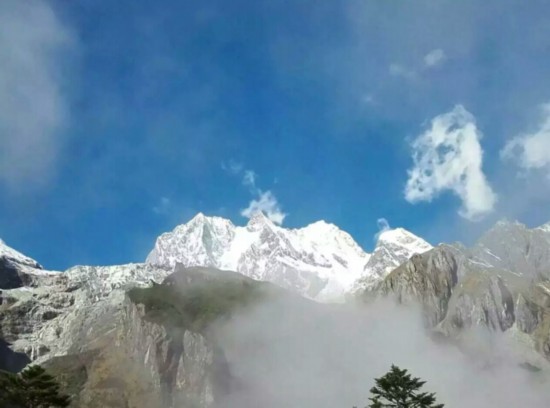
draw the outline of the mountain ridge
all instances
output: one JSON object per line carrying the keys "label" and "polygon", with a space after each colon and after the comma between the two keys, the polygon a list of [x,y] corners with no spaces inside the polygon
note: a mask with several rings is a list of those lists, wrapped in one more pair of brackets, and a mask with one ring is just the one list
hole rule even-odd
{"label": "mountain ridge", "polygon": [[[295,274],[313,284],[323,277],[299,266],[317,266],[323,272],[337,264],[342,271],[347,260],[330,257],[338,252],[360,257],[358,274],[374,277],[370,285],[352,285],[351,289],[368,296],[382,297],[393,296],[400,303],[420,304],[428,330],[453,342],[470,328],[479,327],[522,339],[526,345],[524,361],[537,368],[550,368],[550,281],[546,274],[550,269],[547,257],[549,232],[544,228],[529,229],[518,223],[498,223],[472,247],[442,244],[433,248],[425,241],[402,229],[381,232],[374,252],[360,258],[362,250],[349,235],[334,225],[321,221],[300,229],[288,230],[269,223],[263,216],[253,217],[248,226],[236,227],[227,219],[199,215],[189,222],[176,227],[176,250],[181,243],[193,262],[226,262],[226,249],[246,247],[246,251],[228,256],[229,260],[242,260],[247,268],[241,274],[201,265],[197,268],[188,268],[177,260],[177,252],[160,254],[173,262],[175,266],[147,263],[106,266],[75,266],[63,272],[43,270],[36,261],[4,245],[0,258],[0,368],[19,370],[29,363],[42,364],[53,372],[76,397],[77,406],[94,408],[99,400],[107,407],[118,407],[126,401],[132,401],[133,406],[181,406],[147,400],[153,396],[196,397],[203,408],[211,408],[218,397],[212,392],[218,370],[222,369],[224,379],[231,379],[230,369],[218,345],[205,335],[185,327],[173,328],[154,319],[164,317],[179,323],[194,315],[192,328],[201,327],[240,298],[222,282],[225,277],[234,276],[237,294],[257,285],[271,287],[272,291],[284,293],[318,311],[321,321],[326,310],[342,310],[342,305],[322,305],[303,296],[323,300],[300,291],[304,286],[293,286]],[[173,283],[186,285],[198,282],[201,296],[198,309],[195,297],[183,298],[175,313],[166,294],[179,294],[170,288]],[[255,268],[261,264],[278,266],[281,259],[294,264],[283,269],[271,269],[273,276]],[[121,378],[124,392],[113,386]],[[148,294],[133,301],[131,293]],[[138,377],[125,377],[126,372],[139,373]],[[286,284],[292,291],[277,288]],[[167,316],[157,310],[172,311]],[[172,238],[174,232],[161,235]],[[228,298],[219,300],[220,292]],[[519,270],[523,262],[529,267]],[[271,280],[268,285],[258,281]]]}
{"label": "mountain ridge", "polygon": [[254,213],[245,227],[236,226],[229,220],[219,217],[208,217],[200,213],[189,221],[158,237],[152,250],[146,259],[146,263],[172,268],[177,261],[187,266],[209,266],[236,271],[253,278],[273,282],[288,289],[296,290],[303,295],[320,300],[342,299],[344,294],[350,291],[359,279],[372,275],[372,280],[381,279],[391,266],[396,266],[414,253],[430,249],[431,245],[415,235],[401,228],[380,233],[378,247],[383,246],[387,253],[377,255],[378,262],[385,262],[385,267],[369,264],[372,255],[364,250],[349,234],[333,224],[321,220],[300,228],[288,229],[275,225],[261,212]]}

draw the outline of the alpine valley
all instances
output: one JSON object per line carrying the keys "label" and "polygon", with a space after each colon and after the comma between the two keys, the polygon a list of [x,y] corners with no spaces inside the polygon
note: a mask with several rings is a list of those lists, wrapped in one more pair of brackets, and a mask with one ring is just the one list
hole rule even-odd
{"label": "alpine valley", "polygon": [[[531,230],[518,222],[500,221],[469,248],[459,244],[432,245],[401,227],[380,232],[374,252],[366,253],[348,233],[322,220],[300,229],[286,229],[271,222],[264,214],[257,212],[245,226],[235,226],[230,220],[198,214],[191,221],[159,236],[144,263],[110,266],[75,266],[65,271],[50,271],[0,240],[0,369],[17,371],[32,363],[42,365],[60,380],[63,390],[71,395],[73,407],[283,407],[335,407],[332,394],[319,394],[318,400],[305,400],[310,379],[326,371],[323,367],[306,363],[309,350],[322,343],[331,367],[351,394],[356,375],[344,364],[347,348],[370,350],[377,324],[391,328],[395,310],[416,313],[433,347],[451,347],[469,356],[472,332],[497,337],[518,352],[509,358],[522,374],[548,379],[550,369],[550,223]],[[272,388],[285,384],[290,375],[307,366],[309,371],[286,390],[296,403],[292,406]],[[276,373],[282,359],[288,362],[286,374],[270,377],[268,373]],[[327,339],[336,334],[343,340],[332,351]],[[252,324],[259,315],[270,324],[266,326]],[[404,331],[414,317],[398,322]],[[309,341],[307,333],[317,333],[316,341]],[[398,337],[413,337],[412,329]],[[391,304],[386,314],[380,304]],[[263,376],[271,378],[269,383],[257,380]],[[365,377],[362,396],[369,388]],[[261,360],[267,355],[278,356],[270,360]],[[274,394],[267,403],[265,394]],[[292,391],[298,382],[300,391]]]}

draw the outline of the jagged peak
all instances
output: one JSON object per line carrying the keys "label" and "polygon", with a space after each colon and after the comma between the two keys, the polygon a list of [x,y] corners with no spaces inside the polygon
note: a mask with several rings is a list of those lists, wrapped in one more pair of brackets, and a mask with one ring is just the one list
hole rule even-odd
{"label": "jagged peak", "polygon": [[42,267],[38,262],[31,258],[17,251],[9,246],[0,238],[0,258],[4,257],[15,262],[29,266],[40,269],[42,269]]}
{"label": "jagged peak", "polygon": [[386,243],[404,243],[417,242],[424,245],[431,247],[431,246],[428,242],[409,231],[403,228],[399,227],[398,228],[390,229],[384,231],[379,234],[378,239],[377,246]]}
{"label": "jagged peak", "polygon": [[504,217],[505,218],[502,218],[498,221],[496,223],[492,229],[506,227],[521,227],[526,228],[525,224],[522,223],[516,220],[512,220],[508,218]]}
{"label": "jagged peak", "polygon": [[252,230],[257,230],[267,226],[271,227],[274,226],[273,222],[262,212],[264,211],[255,211],[251,216],[247,224],[247,229]]}
{"label": "jagged peak", "polygon": [[202,212],[198,212],[189,222],[203,222],[207,217]]}
{"label": "jagged peak", "polygon": [[527,231],[528,227],[524,224],[516,220],[512,220],[508,218],[502,218],[498,221],[478,239],[476,245],[481,245],[488,240],[492,240],[495,237],[499,237],[503,234],[507,234],[514,233],[522,231]]}
{"label": "jagged peak", "polygon": [[549,232],[550,234],[550,222],[549,222],[547,223],[546,223],[538,227],[537,229],[541,230],[545,232]]}
{"label": "jagged peak", "polygon": [[228,219],[222,217],[216,216],[208,216],[201,212],[199,212],[192,218],[186,223],[180,224],[173,230],[176,231],[183,229],[187,229],[191,227],[206,225],[223,225],[234,226],[232,222]]}

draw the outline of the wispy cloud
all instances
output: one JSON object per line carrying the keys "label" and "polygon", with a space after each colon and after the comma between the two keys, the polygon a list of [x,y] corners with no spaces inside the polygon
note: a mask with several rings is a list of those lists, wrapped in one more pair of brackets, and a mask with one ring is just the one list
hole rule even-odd
{"label": "wispy cloud", "polygon": [[396,63],[391,63],[388,69],[390,75],[407,79],[413,79],[417,76],[416,72],[412,69],[408,68],[407,67]]}
{"label": "wispy cloud", "polygon": [[237,175],[241,173],[244,169],[244,165],[243,164],[232,159],[228,160],[230,161],[225,162],[225,161],[221,163],[221,168],[226,172],[233,175]]}
{"label": "wispy cloud", "polygon": [[45,185],[54,173],[58,156],[63,146],[63,130],[68,121],[68,104],[63,91],[64,84],[65,65],[75,48],[75,39],[71,31],[61,22],[47,2],[40,0],[21,1],[17,0],[3,0],[0,5],[0,182],[5,183],[10,190],[19,191],[27,191]]}
{"label": "wispy cloud", "polygon": [[462,217],[472,220],[477,220],[493,210],[497,197],[487,181],[482,169],[483,153],[480,143],[483,134],[477,129],[474,117],[462,105],[457,105],[453,110],[435,117],[431,122],[431,126],[412,143],[414,166],[408,173],[409,177],[405,191],[405,199],[413,204],[422,201],[431,201],[442,192],[450,190],[462,200],[462,207],[459,213]]}
{"label": "wispy cloud", "polygon": [[382,233],[383,233],[390,230],[391,228],[389,223],[387,219],[385,218],[380,218],[377,220],[378,232],[374,235],[374,240],[377,241]]}
{"label": "wispy cloud", "polygon": [[423,63],[416,62],[411,66],[395,63],[389,64],[388,71],[391,76],[403,78],[407,80],[413,80],[418,78],[422,75],[422,71],[431,69],[441,65],[446,61],[446,53],[441,49],[434,49],[425,55],[421,62]]}
{"label": "wispy cloud", "polygon": [[246,170],[244,171],[243,180],[242,179],[243,185],[244,185],[253,189],[257,188],[256,187],[256,180],[257,174],[252,170]]}
{"label": "wispy cloud", "polygon": [[161,215],[165,215],[169,213],[172,207],[172,201],[167,197],[161,197],[160,200],[157,205],[155,205],[152,209],[155,214]]}
{"label": "wispy cloud", "polygon": [[250,193],[253,197],[246,208],[242,209],[240,213],[243,217],[250,218],[256,213],[260,211],[264,213],[270,220],[276,224],[281,225],[288,214],[283,212],[281,206],[273,192],[270,190],[264,191],[257,186],[258,175],[254,170],[246,169],[243,164],[231,160],[226,163],[222,163],[222,169],[232,175],[238,176],[242,177],[242,185],[247,187]]}
{"label": "wispy cloud", "polygon": [[249,188],[251,194],[256,197],[250,201],[248,207],[241,210],[241,215],[247,218],[251,218],[256,213],[260,211],[264,213],[271,221],[281,226],[283,222],[287,215],[287,214],[283,212],[280,204],[274,194],[270,190],[264,191],[257,187],[256,183],[258,175],[252,170],[244,170],[243,175],[242,183]]}
{"label": "wispy cloud", "polygon": [[281,225],[288,214],[283,212],[277,199],[271,191],[262,192],[261,190],[257,190],[257,198],[251,200],[247,208],[241,210],[241,215],[247,218],[251,218],[256,213],[260,211],[264,213],[270,220],[276,224]]}
{"label": "wispy cloud", "polygon": [[539,169],[545,169],[550,170],[550,103],[541,106],[542,118],[537,130],[532,133],[528,133],[517,136],[510,140],[501,151],[501,158],[515,160],[520,167],[526,170]]}
{"label": "wispy cloud", "polygon": [[446,60],[446,56],[444,51],[441,49],[434,49],[424,56],[424,66],[427,68],[432,68],[441,65]]}

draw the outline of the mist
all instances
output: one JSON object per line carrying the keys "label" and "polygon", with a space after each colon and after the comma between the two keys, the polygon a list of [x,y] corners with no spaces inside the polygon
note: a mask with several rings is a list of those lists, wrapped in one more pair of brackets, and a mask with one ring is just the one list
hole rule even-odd
{"label": "mist", "polygon": [[422,391],[436,392],[438,403],[444,403],[446,407],[486,408],[491,407],[547,407],[550,400],[550,392],[544,384],[548,378],[547,371],[531,372],[519,366],[522,361],[520,350],[515,348],[501,336],[484,331],[472,332],[465,336],[461,346],[429,336],[422,323],[420,309],[413,306],[399,306],[385,300],[368,306],[322,305],[299,299],[285,300],[280,299],[267,302],[237,314],[229,321],[219,324],[213,329],[228,361],[233,378],[233,391],[217,403],[219,407],[309,408],[364,407],[368,405],[369,391],[374,384],[374,379],[386,373],[392,364],[408,369],[413,375],[427,381]]}

